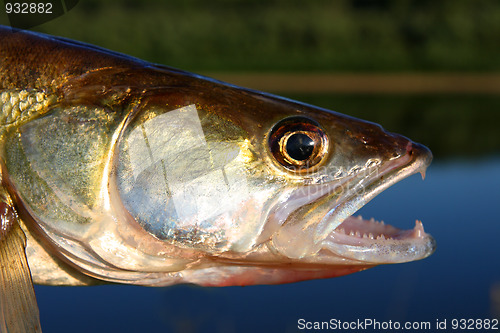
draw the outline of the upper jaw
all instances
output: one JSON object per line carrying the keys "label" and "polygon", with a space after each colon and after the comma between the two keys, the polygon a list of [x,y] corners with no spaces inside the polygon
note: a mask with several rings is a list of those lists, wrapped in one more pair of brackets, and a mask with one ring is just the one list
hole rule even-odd
{"label": "upper jaw", "polygon": [[[426,169],[432,159],[432,154],[426,147],[409,141],[404,155],[385,162],[372,170],[351,177],[340,187],[349,189],[338,192],[339,184],[311,185],[319,187],[324,194],[320,198],[312,199],[310,203],[297,209],[290,214],[286,222],[273,237],[272,241],[275,248],[281,253],[291,258],[315,261],[321,259],[323,263],[330,258],[332,262],[345,261],[370,264],[404,262],[425,258],[435,250],[435,242],[430,235],[425,233],[421,223],[417,222],[413,230],[404,231],[390,226],[378,227],[373,229],[369,221],[363,220],[353,223],[356,218],[350,217],[358,210],[377,195],[392,185],[409,176],[418,172],[424,177]],[[352,230],[353,234],[349,235]]]}

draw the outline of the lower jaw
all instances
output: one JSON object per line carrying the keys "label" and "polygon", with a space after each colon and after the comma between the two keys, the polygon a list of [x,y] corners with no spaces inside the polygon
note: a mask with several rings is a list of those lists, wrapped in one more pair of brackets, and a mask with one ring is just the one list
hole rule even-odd
{"label": "lower jaw", "polygon": [[356,217],[352,216],[345,219],[328,237],[330,240],[340,244],[350,245],[367,246],[378,243],[396,241],[413,240],[417,241],[423,238],[427,235],[424,230],[421,222],[417,220],[413,229],[407,230],[400,229],[391,225],[380,222],[373,219],[367,220],[363,219],[360,215]]}
{"label": "lower jaw", "polygon": [[329,252],[333,256],[338,256],[350,260],[359,261],[360,263],[375,264],[402,263],[422,259],[432,254],[435,249],[435,241],[430,235],[426,234],[420,221],[416,221],[415,227],[410,230],[403,230],[372,220],[370,221],[364,220],[359,217],[349,217],[331,233],[322,243],[322,250],[325,254]]}

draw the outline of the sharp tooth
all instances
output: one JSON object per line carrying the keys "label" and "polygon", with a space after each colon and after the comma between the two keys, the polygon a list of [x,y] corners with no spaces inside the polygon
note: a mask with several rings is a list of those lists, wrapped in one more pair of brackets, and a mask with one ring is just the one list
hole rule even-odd
{"label": "sharp tooth", "polygon": [[370,222],[374,223],[375,221],[373,217],[372,219],[371,217]]}
{"label": "sharp tooth", "polygon": [[354,236],[354,231],[351,230],[349,234],[349,236]]}
{"label": "sharp tooth", "polygon": [[380,223],[382,226],[385,225],[384,221],[380,221]]}
{"label": "sharp tooth", "polygon": [[359,220],[363,220],[362,216],[360,214],[358,217]]}
{"label": "sharp tooth", "polygon": [[378,239],[385,240],[385,236],[386,235],[382,234],[381,235],[377,237],[377,241]]}
{"label": "sharp tooth", "polygon": [[368,238],[367,234],[365,232],[363,235],[363,238]]}
{"label": "sharp tooth", "polygon": [[374,239],[374,235],[371,233],[370,232],[368,236],[370,239]]}
{"label": "sharp tooth", "polygon": [[420,170],[421,176],[422,176],[422,180],[425,180],[426,172],[425,168],[424,168]]}
{"label": "sharp tooth", "polygon": [[356,231],[355,236],[359,238],[360,236],[360,232],[358,231]]}
{"label": "sharp tooth", "polygon": [[338,231],[338,233],[340,233],[345,234],[345,232],[344,228],[340,228]]}
{"label": "sharp tooth", "polygon": [[414,231],[417,237],[422,237],[425,233],[422,222],[418,220],[416,220],[415,227],[414,226]]}

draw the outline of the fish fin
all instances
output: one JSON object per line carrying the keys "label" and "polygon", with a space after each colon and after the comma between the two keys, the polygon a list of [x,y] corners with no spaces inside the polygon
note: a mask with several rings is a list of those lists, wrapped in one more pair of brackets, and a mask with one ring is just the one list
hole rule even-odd
{"label": "fish fin", "polygon": [[16,214],[12,207],[5,203],[0,201],[0,332],[18,333],[29,332],[41,332],[41,327],[39,319],[39,313],[30,272],[25,252],[26,238],[18,222]]}

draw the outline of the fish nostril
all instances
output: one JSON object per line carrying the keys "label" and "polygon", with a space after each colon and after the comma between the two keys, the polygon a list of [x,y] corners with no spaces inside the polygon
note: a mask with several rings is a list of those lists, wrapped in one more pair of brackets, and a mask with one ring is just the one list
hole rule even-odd
{"label": "fish nostril", "polygon": [[433,156],[431,152],[427,147],[423,145],[418,143],[413,142],[407,146],[411,148],[410,152],[407,150],[410,156],[415,159],[420,159],[424,165],[428,165],[431,163]]}
{"label": "fish nostril", "polygon": [[410,154],[411,155],[413,151],[413,145],[411,141],[409,141],[406,147],[406,152]]}

